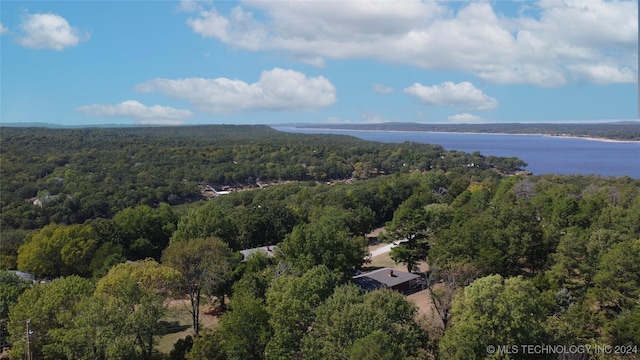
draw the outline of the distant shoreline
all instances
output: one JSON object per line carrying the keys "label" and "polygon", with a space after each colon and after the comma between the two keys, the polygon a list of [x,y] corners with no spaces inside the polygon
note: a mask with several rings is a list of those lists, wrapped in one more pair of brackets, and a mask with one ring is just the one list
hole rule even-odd
{"label": "distant shoreline", "polygon": [[577,139],[582,139],[592,141],[608,142],[615,143],[640,143],[640,140],[622,140],[606,138],[594,137],[581,136],[559,135],[542,135],[545,136],[560,138]]}
{"label": "distant shoreline", "polygon": [[[539,133],[510,133],[488,132],[450,131],[438,131],[416,130],[385,130],[363,129],[352,129],[323,127],[301,127],[289,126],[288,128],[300,129],[305,130],[314,130],[318,131],[327,130],[331,130],[355,132],[416,132],[440,134],[461,134],[474,135],[478,134],[485,135],[498,135],[502,136],[506,135],[525,136],[537,136],[568,139],[580,139],[594,141],[616,143],[640,143],[640,140],[622,140],[607,138],[585,136],[573,135],[558,135]],[[280,128],[286,128],[288,127],[279,127]]]}

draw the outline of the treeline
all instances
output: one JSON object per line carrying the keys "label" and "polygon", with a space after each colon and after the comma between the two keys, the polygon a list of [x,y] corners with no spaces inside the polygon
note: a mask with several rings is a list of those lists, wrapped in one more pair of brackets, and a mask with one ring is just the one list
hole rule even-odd
{"label": "treeline", "polygon": [[527,165],[522,160],[445,151],[441,146],[409,143],[392,145],[368,142],[345,136],[291,134],[278,132],[266,126],[192,126],[194,127],[85,129],[0,128],[2,185],[0,191],[1,229],[37,229],[52,223],[75,224],[96,218],[112,218],[119,210],[140,205],[157,206],[161,203],[175,205],[201,199],[198,183],[216,186],[253,187],[273,181],[323,181],[352,178],[363,179],[379,175],[418,170],[447,169],[473,164],[477,167],[492,168],[509,173]]}
{"label": "treeline", "polygon": [[[479,153],[435,152],[437,147],[410,144],[382,145],[341,137],[326,137],[335,144],[322,154],[327,157],[361,146],[402,161],[393,174],[366,173],[356,181],[331,184],[313,179],[246,191],[177,205],[162,201],[158,204],[109,205],[113,216],[93,217],[81,222],[52,221],[36,228],[2,226],[2,268],[26,271],[52,282],[32,284],[7,271],[0,272],[0,309],[3,337],[11,342],[11,358],[24,358],[27,348],[35,359],[429,359],[530,358],[521,354],[488,354],[488,346],[552,345],[557,346],[610,346],[634,355],[640,342],[640,180],[625,177],[504,175],[488,164]],[[422,274],[433,316],[419,319],[415,305],[399,294],[385,289],[364,293],[350,282],[352,275],[366,266],[366,234],[384,225],[383,240],[407,240],[390,252],[393,259],[414,272],[426,260],[430,270]],[[167,330],[166,317],[171,301],[185,302],[191,314],[194,336],[177,341],[170,355],[157,352],[157,341]],[[308,156],[320,150],[323,137],[285,135],[258,126],[256,132],[267,138],[261,152],[293,146],[295,138]],[[132,134],[148,140],[131,146],[148,146],[159,139],[167,143],[186,141],[181,135],[163,128],[139,129],[107,130],[108,139]],[[231,127],[216,140],[246,153],[259,145],[239,127]],[[272,257],[256,255],[244,263],[238,250],[273,244]],[[216,308],[220,321],[214,326],[201,325],[201,301]],[[70,160],[34,182],[47,185],[61,170],[77,166]],[[101,155],[106,164],[92,164],[96,172],[112,169],[114,156]],[[55,211],[73,213],[73,208],[49,208],[51,219],[65,219]],[[20,153],[5,148],[3,128],[3,200],[5,181],[5,153]],[[193,143],[210,141],[199,127]],[[124,182],[122,194],[140,184]],[[557,354],[535,354],[537,358],[559,359]],[[22,214],[14,211],[10,216],[16,224]],[[26,322],[32,332],[27,347]],[[175,145],[176,154],[190,147]],[[151,185],[138,191],[157,191]],[[28,203],[31,212],[41,207]],[[288,163],[282,157],[275,166]]]}
{"label": "treeline", "polygon": [[[333,358],[350,359],[492,358],[486,346],[541,344],[570,347],[579,345],[610,346],[637,354],[640,286],[640,181],[626,177],[606,179],[594,176],[502,176],[493,171],[459,168],[446,171],[413,172],[336,185],[300,183],[234,193],[192,206],[180,216],[171,215],[170,207],[126,209],[115,217],[81,225],[51,225],[29,236],[18,251],[18,268],[45,276],[65,275],[49,284],[15,285],[7,304],[8,328],[17,358],[23,357],[25,319],[33,318],[33,353],[48,359],[94,358],[249,359]],[[423,275],[434,316],[418,320],[415,306],[398,294],[384,290],[363,293],[348,282],[355,271],[365,266],[365,240],[362,235],[383,224],[387,229],[383,238],[409,240],[391,252],[394,259],[412,269],[426,259],[431,270]],[[193,314],[194,337],[179,341],[171,355],[156,353],[153,340],[163,334],[162,317],[167,312],[165,298],[187,299],[195,315],[201,297],[215,300],[222,314],[218,326],[204,329]],[[274,259],[259,255],[242,264],[237,249],[277,243]],[[153,244],[154,260],[120,263],[133,255],[132,243]],[[90,264],[109,256],[88,250],[106,247],[116,255],[98,269]],[[559,359],[556,354],[537,354],[539,358]]]}
{"label": "treeline", "polygon": [[619,140],[640,141],[640,122],[630,122],[620,122],[585,124],[555,123],[498,123],[476,124],[435,124],[401,123],[355,124],[316,124],[294,125],[297,127],[312,128],[359,130],[398,131],[418,131],[451,132],[496,133],[519,134],[538,134],[601,138]]}

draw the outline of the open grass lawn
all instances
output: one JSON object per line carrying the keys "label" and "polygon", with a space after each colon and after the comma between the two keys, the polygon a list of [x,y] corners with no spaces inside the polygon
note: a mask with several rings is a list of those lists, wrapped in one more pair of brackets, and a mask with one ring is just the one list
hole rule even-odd
{"label": "open grass lawn", "polygon": [[406,272],[406,268],[403,267],[402,264],[396,264],[390,257],[389,253],[385,253],[371,258],[371,262],[364,264],[363,268],[363,272],[371,271],[377,269],[386,267],[397,268]]}
{"label": "open grass lawn", "polygon": [[[155,348],[160,352],[168,354],[173,348],[176,341],[189,335],[193,336],[192,321],[191,315],[188,310],[189,306],[188,300],[181,301],[177,300],[173,300],[170,304],[168,313],[166,317],[162,319],[162,323],[165,327],[165,331],[163,335],[158,338],[158,343]],[[217,316],[212,315],[208,312],[209,306],[204,300],[201,304],[200,317],[201,330],[213,327],[217,322]]]}

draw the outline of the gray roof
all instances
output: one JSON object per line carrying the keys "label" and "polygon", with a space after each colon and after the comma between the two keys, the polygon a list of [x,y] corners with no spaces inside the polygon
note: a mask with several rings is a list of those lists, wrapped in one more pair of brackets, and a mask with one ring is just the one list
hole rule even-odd
{"label": "gray roof", "polygon": [[243,260],[241,261],[247,261],[250,255],[257,252],[264,252],[267,256],[268,257],[273,257],[275,256],[275,252],[276,246],[271,245],[273,246],[265,246],[249,249],[241,250],[240,252],[243,256]]}
{"label": "gray roof", "polygon": [[23,271],[12,270],[13,273],[22,279],[31,281],[35,281],[35,276],[30,273],[22,272]]}
{"label": "gray roof", "polygon": [[390,268],[384,268],[376,270],[367,273],[355,276],[353,278],[354,283],[366,290],[371,290],[383,287],[394,287],[401,284],[420,278],[420,275],[405,272]]}

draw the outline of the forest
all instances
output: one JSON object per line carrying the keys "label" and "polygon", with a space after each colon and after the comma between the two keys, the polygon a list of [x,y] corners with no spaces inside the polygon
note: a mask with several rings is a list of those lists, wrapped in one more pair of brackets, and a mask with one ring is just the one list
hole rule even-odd
{"label": "forest", "polygon": [[[640,180],[626,177],[531,175],[522,160],[448,151],[437,145],[374,143],[345,136],[280,133],[266,126],[213,126],[99,129],[0,128],[1,221],[0,296],[2,344],[11,359],[114,359],[567,359],[636,359],[640,335]],[[420,316],[416,305],[401,293],[388,289],[365,291],[353,284],[352,275],[371,269],[367,254],[371,231],[380,230],[379,242],[404,241],[389,253],[400,269],[419,274],[432,316]],[[168,352],[159,350],[172,326],[168,316],[178,302],[189,315],[189,335],[173,341]],[[601,349],[600,353],[523,352],[526,345],[546,345],[559,349]],[[243,261],[239,250],[273,245],[273,256],[259,253]],[[11,269],[33,274],[39,281],[24,280]],[[228,191],[227,195],[209,196],[207,187]],[[215,311],[215,323],[203,322],[207,311]]]}

